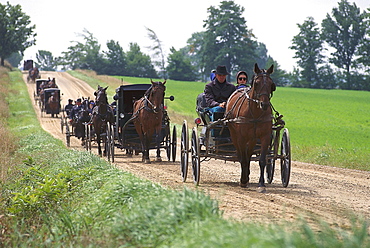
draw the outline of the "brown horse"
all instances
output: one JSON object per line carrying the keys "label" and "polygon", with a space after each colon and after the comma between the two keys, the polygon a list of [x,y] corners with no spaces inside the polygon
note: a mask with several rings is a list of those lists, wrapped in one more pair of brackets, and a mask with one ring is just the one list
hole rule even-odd
{"label": "brown horse", "polygon": [[134,124],[137,132],[140,138],[141,143],[142,147],[142,161],[146,163],[150,163],[149,153],[150,145],[154,133],[156,134],[157,154],[156,160],[161,161],[160,151],[161,133],[163,113],[163,102],[165,91],[165,85],[166,81],[162,82],[153,82],[151,79],[152,86],[147,91],[144,96],[135,102],[133,108],[133,112]]}
{"label": "brown horse", "polygon": [[225,115],[226,121],[230,131],[232,141],[237,151],[238,159],[241,165],[241,172],[240,187],[247,187],[249,182],[250,166],[250,161],[258,140],[261,146],[261,150],[259,159],[260,173],[258,188],[258,192],[265,192],[265,187],[264,174],[266,163],[266,157],[271,138],[272,130],[272,112],[270,102],[272,96],[272,92],[276,90],[276,86],[270,77],[270,74],[273,73],[273,64],[268,70],[260,69],[256,63],[253,71],[255,74],[252,80],[252,86],[249,92],[244,88],[236,91],[229,97],[226,108]]}
{"label": "brown horse", "polygon": [[39,79],[39,69],[36,67],[33,68],[29,70],[28,81],[33,81],[31,82],[35,83],[35,81],[38,77]]}
{"label": "brown horse", "polygon": [[49,109],[51,113],[51,117],[54,117],[54,114],[57,118],[60,111],[60,98],[59,91],[55,91],[49,98],[47,102],[48,106]]}
{"label": "brown horse", "polygon": [[[105,88],[98,86],[98,90],[93,94],[96,96],[96,105],[93,110],[92,122],[96,136],[98,147],[98,152],[100,156],[102,156],[101,143],[102,137],[103,137],[104,144],[105,142],[106,144],[106,139],[107,137],[101,134],[106,133],[107,127],[107,125],[112,125],[114,122],[114,116],[112,111],[108,103],[107,95],[105,90],[109,87],[108,86]],[[106,148],[105,146],[103,153],[105,156],[106,152]]]}

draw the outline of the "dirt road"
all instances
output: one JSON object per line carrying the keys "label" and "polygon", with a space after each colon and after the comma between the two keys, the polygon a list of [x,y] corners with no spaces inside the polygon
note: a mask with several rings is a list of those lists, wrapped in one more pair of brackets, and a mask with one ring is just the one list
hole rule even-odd
{"label": "dirt road", "polygon": [[[349,215],[354,214],[370,219],[370,172],[351,170],[297,162],[293,162],[290,183],[287,188],[282,187],[280,176],[279,161],[277,161],[273,184],[267,185],[267,193],[256,193],[259,174],[259,168],[255,162],[251,167],[251,184],[249,188],[240,188],[238,184],[240,176],[240,168],[238,163],[211,160],[201,163],[201,180],[198,189],[207,193],[219,200],[220,207],[224,212],[224,216],[243,221],[256,220],[266,222],[292,221],[298,218],[302,217],[310,222],[318,218],[327,222],[333,226],[348,227],[350,223]],[[115,166],[144,178],[171,188],[196,188],[193,184],[190,170],[187,182],[183,183],[180,174],[179,154],[176,162],[154,162],[149,165],[141,163],[141,156],[127,157],[123,151],[116,150]],[[82,81],[72,77],[68,73],[56,72],[41,72],[41,78],[54,77],[63,95],[62,105],[66,104],[68,98],[72,98],[93,96],[94,89]],[[34,105],[43,128],[57,138],[65,141],[65,134],[61,134],[60,120],[49,115],[41,117],[39,107]],[[71,148],[81,149],[80,142],[72,137]],[[27,84],[32,99],[36,84]],[[154,152],[150,158],[154,161]],[[163,151],[163,158],[167,157]],[[181,130],[177,130],[178,136]],[[295,142],[293,137],[291,142]]]}

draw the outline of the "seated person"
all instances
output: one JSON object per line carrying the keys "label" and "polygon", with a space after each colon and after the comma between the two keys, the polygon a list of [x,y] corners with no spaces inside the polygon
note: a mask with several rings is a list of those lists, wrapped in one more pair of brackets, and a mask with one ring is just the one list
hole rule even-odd
{"label": "seated person", "polygon": [[244,71],[239,71],[236,76],[237,84],[236,88],[238,89],[248,87],[247,83],[248,81],[248,76],[246,72]]}
{"label": "seated person", "polygon": [[71,123],[77,116],[78,116],[79,112],[83,109],[82,102],[81,98],[79,98],[76,100],[76,104],[73,107],[69,113],[69,118]]}
{"label": "seated person", "polygon": [[70,112],[72,109],[74,105],[73,106],[73,101],[74,100],[70,99],[69,98],[68,103],[65,107],[65,111],[67,116],[69,116]]}
{"label": "seated person", "polygon": [[227,71],[226,66],[217,66],[216,72],[216,76],[214,80],[206,85],[204,90],[206,102],[209,109],[208,111],[211,112],[211,121],[213,121],[213,114],[217,112],[221,112],[221,113],[225,112],[226,103],[229,97],[236,89],[234,85],[226,81],[226,76],[230,74]]}

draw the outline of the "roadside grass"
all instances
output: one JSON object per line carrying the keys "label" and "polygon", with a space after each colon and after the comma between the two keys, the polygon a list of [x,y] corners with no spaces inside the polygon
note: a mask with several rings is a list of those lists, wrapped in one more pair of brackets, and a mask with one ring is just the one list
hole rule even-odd
{"label": "roadside grass", "polygon": [[[282,114],[290,133],[292,160],[297,161],[353,169],[370,171],[370,91],[325,90],[282,87],[278,87],[272,99],[272,104],[277,111]],[[204,90],[205,83],[199,82],[191,82],[167,80],[166,95],[175,95],[175,102],[166,101],[170,118],[180,126],[185,118],[191,128],[194,124],[193,120],[197,117],[195,109],[197,95]],[[151,82],[149,78],[141,78],[114,76],[121,81],[134,84]],[[118,88],[118,84],[112,84],[113,88]]]}
{"label": "roadside grass", "polygon": [[120,170],[91,153],[69,149],[64,146],[62,141],[54,139],[51,135],[42,130],[33,111],[31,101],[27,94],[27,90],[19,72],[11,72],[7,100],[9,107],[8,130],[20,139],[12,141],[18,144],[18,148],[11,156],[22,162],[14,163],[11,168],[13,172],[2,184],[0,190],[0,247],[370,247],[370,238],[367,232],[367,222],[360,219],[354,219],[353,227],[348,230],[330,227],[321,223],[319,231],[315,231],[307,224],[303,222],[275,224],[243,223],[223,219],[217,203],[204,193],[185,189],[178,191],[170,190],[146,180],[138,179],[131,174]]}

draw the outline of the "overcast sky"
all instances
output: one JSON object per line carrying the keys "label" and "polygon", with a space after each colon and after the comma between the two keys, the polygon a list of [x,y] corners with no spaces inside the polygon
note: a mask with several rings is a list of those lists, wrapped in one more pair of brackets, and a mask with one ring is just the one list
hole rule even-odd
{"label": "overcast sky", "polygon": [[[36,45],[26,49],[24,59],[36,59],[36,53],[40,50],[50,51],[55,57],[60,56],[62,51],[67,51],[73,40],[84,41],[78,36],[85,28],[94,35],[102,46],[102,50],[106,50],[105,44],[109,40],[118,41],[124,51],[128,51],[130,42],[137,42],[144,53],[151,54],[146,47],[152,44],[151,40],[147,37],[147,27],[153,30],[161,41],[167,56],[172,45],[176,50],[184,47],[193,33],[203,31],[203,22],[208,18],[207,8],[211,6],[219,6],[221,1],[211,0],[116,0],[103,0],[99,1],[83,0],[65,0],[61,1],[49,0],[0,0],[3,5],[8,1],[11,5],[20,4],[23,12],[30,16],[32,24],[36,25],[37,40]],[[283,70],[292,71],[296,63],[294,57],[294,51],[289,49],[293,36],[297,35],[299,31],[297,23],[301,24],[311,15],[319,26],[327,13],[331,14],[333,7],[338,7],[339,0],[266,0],[262,1],[252,0],[234,0],[235,4],[245,7],[244,16],[248,28],[252,29],[259,42],[266,44],[269,53],[280,65]],[[370,7],[370,0],[352,0],[348,2],[355,3],[362,11]]]}

